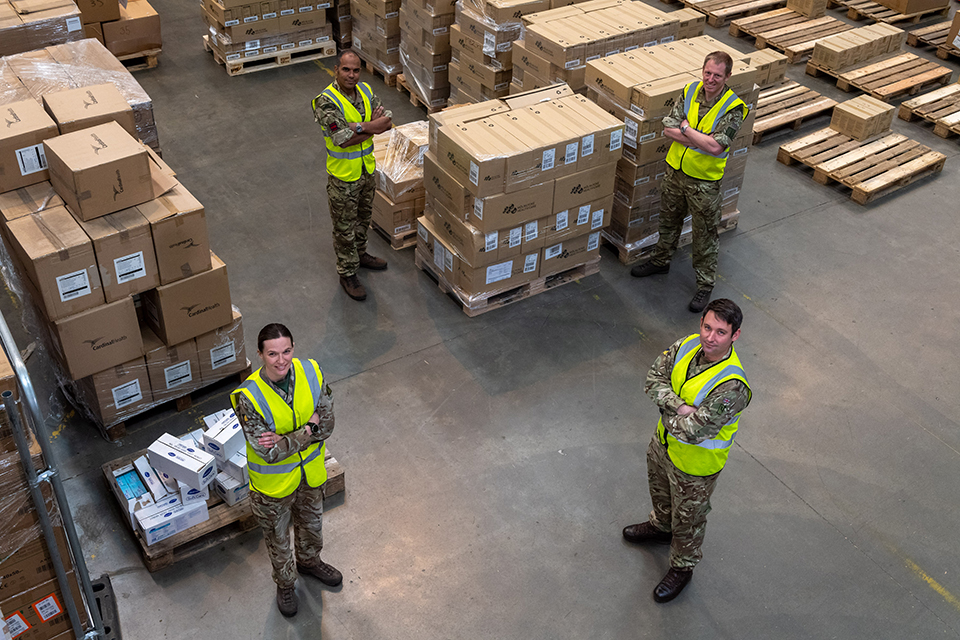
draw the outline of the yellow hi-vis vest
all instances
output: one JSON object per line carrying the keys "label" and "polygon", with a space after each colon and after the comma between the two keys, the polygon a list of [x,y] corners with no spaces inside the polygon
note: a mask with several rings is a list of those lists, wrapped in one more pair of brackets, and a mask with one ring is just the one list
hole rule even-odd
{"label": "yellow hi-vis vest", "polygon": [[[735,379],[744,383],[749,388],[749,384],[737,354],[732,347],[729,357],[718,362],[690,379],[686,378],[691,362],[701,349],[699,334],[694,334],[685,339],[678,350],[671,375],[672,390],[688,405],[698,407],[714,388],[724,382]],[[719,472],[724,466],[738,428],[740,412],[714,437],[696,445],[682,442],[666,431],[661,418],[658,424],[657,433],[659,441],[667,446],[668,455],[676,467],[685,473],[696,476],[708,476]]]}
{"label": "yellow hi-vis vest", "polygon": [[[327,173],[345,182],[354,182],[360,179],[363,169],[373,176],[375,166],[373,138],[372,136],[362,143],[348,147],[340,147],[332,143],[331,137],[325,137],[327,156]],[[368,83],[358,82],[355,89],[363,96],[364,114],[360,114],[349,100],[331,84],[311,102],[315,113],[321,97],[325,96],[338,106],[347,122],[370,122],[372,113],[371,104],[373,93]]]}
{"label": "yellow hi-vis vest", "polygon": [[[287,434],[306,424],[315,411],[322,394],[322,374],[316,362],[312,360],[303,361],[293,358],[292,363],[294,379],[294,396],[292,406],[288,405],[278,393],[261,378],[261,369],[254,371],[231,395],[231,402],[236,411],[238,394],[246,396],[266,422],[269,429],[280,435]],[[298,488],[303,477],[310,487],[318,487],[326,481],[327,473],[324,465],[325,443],[314,443],[305,450],[294,454],[276,463],[269,463],[259,456],[248,441],[246,450],[251,489],[270,497],[281,498],[289,495]]]}
{"label": "yellow hi-vis vest", "polygon": [[[678,170],[694,178],[703,180],[716,181],[722,179],[729,149],[724,149],[720,154],[715,156],[702,150],[686,147],[674,141],[668,152],[666,161],[673,169]],[[745,119],[748,111],[747,106],[729,88],[711,109],[701,117],[699,112],[700,104],[696,98],[703,83],[699,80],[687,85],[684,90],[684,109],[689,126],[708,135],[713,133],[716,121],[733,108],[741,107]]]}

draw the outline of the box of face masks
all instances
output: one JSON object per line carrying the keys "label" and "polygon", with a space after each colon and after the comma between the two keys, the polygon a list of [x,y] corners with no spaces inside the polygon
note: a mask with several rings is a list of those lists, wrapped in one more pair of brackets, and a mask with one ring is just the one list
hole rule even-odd
{"label": "box of face masks", "polygon": [[182,442],[171,434],[164,434],[148,447],[148,457],[152,466],[158,471],[166,474],[196,489],[202,489],[210,484],[216,476],[216,468],[215,459],[208,454],[196,448]]}
{"label": "box of face masks", "polygon": [[234,506],[249,495],[249,484],[242,482],[226,472],[217,475],[214,484],[215,492],[230,506]]}
{"label": "box of face masks", "polygon": [[189,504],[195,502],[206,502],[209,498],[209,485],[201,490],[193,488],[179,481],[178,484],[180,498],[183,504]]}
{"label": "box of face masks", "polygon": [[238,420],[232,411],[220,419],[203,434],[204,446],[205,450],[217,459],[218,465],[221,469],[232,456],[245,449],[245,437]]}
{"label": "box of face masks", "polygon": [[147,545],[151,545],[205,521],[209,518],[206,502],[202,501],[183,504],[177,496],[165,500],[161,503],[141,510],[137,514],[138,528],[141,532]]}

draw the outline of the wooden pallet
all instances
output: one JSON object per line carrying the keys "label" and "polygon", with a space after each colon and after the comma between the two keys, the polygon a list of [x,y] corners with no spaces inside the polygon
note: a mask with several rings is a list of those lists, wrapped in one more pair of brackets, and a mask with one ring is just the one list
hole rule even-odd
{"label": "wooden pallet", "polygon": [[[148,571],[153,573],[180,561],[193,557],[209,549],[220,545],[257,527],[257,522],[253,514],[250,499],[246,498],[232,507],[224,502],[212,491],[207,503],[210,518],[206,521],[152,545],[147,545],[139,531],[132,532],[139,544],[144,564]],[[323,487],[324,499],[345,491],[345,480],[343,467],[327,450],[325,460],[328,477]],[[129,464],[146,453],[146,449],[103,464],[101,469],[109,486],[113,481],[113,471]],[[127,514],[123,513],[122,517],[126,522]]]}
{"label": "wooden pallet", "polygon": [[755,116],[753,144],[758,144],[766,133],[789,127],[793,130],[797,130],[805,120],[831,111],[837,102],[789,79],[778,86],[760,92],[755,111]]}
{"label": "wooden pallet", "polygon": [[954,46],[950,43],[945,43],[937,48],[936,54],[938,58],[945,60],[949,60],[951,57],[960,58],[960,49]]}
{"label": "wooden pallet", "polygon": [[934,133],[939,136],[947,138],[960,133],[960,83],[955,83],[902,103],[898,113],[899,118],[910,122],[920,117],[934,124]]}
{"label": "wooden pallet", "polygon": [[410,102],[413,106],[423,107],[428,114],[436,113],[444,109],[446,105],[432,106],[428,103],[422,100],[415,90],[414,87],[407,83],[406,79],[404,74],[398,74],[396,84],[397,92],[409,94]]}
{"label": "wooden pallet", "polygon": [[936,15],[947,15],[950,7],[942,7],[909,14],[902,14],[885,6],[870,0],[828,0],[828,7],[840,6],[847,9],[847,18],[857,21],[865,19],[892,24],[902,22],[909,22],[915,24],[926,18]]}
{"label": "wooden pallet", "polygon": [[331,57],[336,55],[336,45],[331,41],[315,44],[305,47],[297,47],[293,49],[281,50],[274,53],[245,57],[235,60],[227,60],[219,50],[210,43],[209,36],[203,35],[204,49],[211,52],[218,63],[226,68],[228,75],[233,76],[241,75]]}
{"label": "wooden pallet", "polygon": [[907,34],[906,41],[908,45],[917,47],[928,46],[932,46],[937,47],[946,43],[952,21],[946,21],[940,23],[910,31]]}
{"label": "wooden pallet", "polygon": [[473,317],[504,307],[565,284],[576,281],[599,272],[599,256],[585,263],[571,267],[559,273],[540,277],[530,282],[501,291],[470,296],[457,287],[449,283],[443,275],[437,271],[432,261],[418,250],[415,253],[415,264],[422,271],[427,274],[437,283],[440,290],[457,302],[468,317]]}
{"label": "wooden pallet", "polygon": [[371,226],[390,244],[393,249],[397,251],[416,246],[417,228],[411,224],[409,229],[399,234],[395,233],[391,234],[374,221],[371,221]]}
{"label": "wooden pallet", "polygon": [[787,0],[683,0],[685,6],[699,11],[707,15],[707,24],[716,27],[721,27],[727,24],[732,19],[756,14],[785,6]]}
{"label": "wooden pallet", "polygon": [[388,74],[376,66],[376,64],[366,58],[366,54],[358,50],[353,50],[361,59],[365,70],[376,77],[380,77],[386,86],[390,87],[394,87],[397,83],[398,74]]}
{"label": "wooden pallet", "polygon": [[[659,235],[655,233],[639,241],[625,245],[605,229],[601,234],[604,243],[617,252],[619,261],[626,266],[647,261],[652,258]],[[740,212],[736,210],[723,216],[718,226],[718,233],[722,234],[733,230],[737,228]],[[692,231],[684,230],[678,242],[678,247],[686,246],[692,242]]]}
{"label": "wooden pallet", "polygon": [[731,21],[730,34],[739,38],[745,35],[754,37],[756,49],[761,49],[769,47],[783,52],[787,57],[789,63],[795,63],[810,55],[817,41],[826,37],[852,29],[851,25],[828,16],[812,19],[788,9],[779,9],[772,11]]}
{"label": "wooden pallet", "polygon": [[158,65],[158,57],[162,51],[158,48],[117,57],[130,72],[152,69]]}
{"label": "wooden pallet", "polygon": [[813,179],[822,185],[836,181],[852,189],[851,199],[862,205],[902,188],[921,178],[941,172],[946,156],[900,134],[887,132],[864,141],[857,141],[830,128],[826,128],[780,147],[777,160],[788,165],[799,162],[813,169]]}
{"label": "wooden pallet", "polygon": [[812,63],[807,64],[806,73],[815,77],[825,74],[837,78],[837,87],[843,91],[860,90],[880,100],[887,100],[903,95],[915,95],[924,87],[934,84],[946,85],[950,80],[952,70],[909,52],[905,52],[877,61],[871,61],[849,68],[837,70],[826,69]]}

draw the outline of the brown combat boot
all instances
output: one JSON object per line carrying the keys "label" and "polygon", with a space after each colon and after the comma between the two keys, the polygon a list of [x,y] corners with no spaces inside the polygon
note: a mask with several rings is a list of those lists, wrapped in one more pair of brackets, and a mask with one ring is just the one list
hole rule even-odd
{"label": "brown combat boot", "polygon": [[350,276],[340,276],[340,283],[348,296],[357,301],[362,301],[366,299],[367,295],[364,287],[355,274]]}
{"label": "brown combat boot", "polygon": [[689,311],[696,313],[702,312],[709,302],[712,293],[712,289],[699,288],[694,296],[688,306]]}
{"label": "brown combat boot", "polygon": [[359,264],[361,268],[380,271],[387,269],[387,263],[385,259],[373,256],[365,252],[359,257]]}
{"label": "brown combat boot", "polygon": [[658,603],[663,603],[671,601],[679,595],[692,578],[693,569],[680,569],[671,567],[661,581],[655,588],[653,594],[654,600]]}
{"label": "brown combat boot", "polygon": [[283,588],[278,585],[277,590],[277,597],[276,597],[278,608],[282,615],[286,617],[291,617],[297,614],[298,610],[298,598],[293,587],[289,588]]}
{"label": "brown combat boot", "polygon": [[663,544],[664,545],[671,544],[672,538],[672,533],[668,532],[663,532],[656,528],[648,521],[643,523],[629,525],[623,529],[623,538],[630,542],[643,544],[646,543]]}
{"label": "brown combat boot", "polygon": [[297,569],[299,573],[314,576],[327,586],[334,587],[342,584],[342,576],[341,572],[318,558],[314,564],[308,565],[297,562]]}

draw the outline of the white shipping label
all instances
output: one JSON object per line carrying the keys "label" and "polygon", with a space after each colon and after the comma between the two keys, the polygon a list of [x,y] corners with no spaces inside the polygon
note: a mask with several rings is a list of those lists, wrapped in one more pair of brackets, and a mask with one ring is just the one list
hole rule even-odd
{"label": "white shipping label", "polygon": [[226,344],[210,349],[210,356],[213,370],[215,370],[223,366],[236,362],[237,358],[234,342],[232,340]]}
{"label": "white shipping label", "polygon": [[478,165],[471,160],[470,164],[469,179],[474,185],[478,185],[479,179],[479,169]]}
{"label": "white shipping label", "polygon": [[642,143],[647,142],[653,140],[657,137],[657,134],[654,132],[643,135],[639,138],[638,142]]}
{"label": "white shipping label", "polygon": [[639,132],[639,126],[637,122],[628,117],[623,121],[625,122],[626,136],[628,140],[636,140]]}
{"label": "white shipping label", "polygon": [[82,20],[78,17],[71,17],[66,19],[66,23],[68,32],[78,31],[82,29]]}
{"label": "white shipping label", "polygon": [[277,52],[278,48],[277,46],[272,46],[268,47],[264,47],[263,52],[264,54],[268,54]]}
{"label": "white shipping label", "polygon": [[298,42],[298,46],[303,47],[308,47],[312,45],[314,40],[310,39],[305,39],[307,40],[301,40]]}
{"label": "white shipping label", "polygon": [[447,272],[452,272],[453,268],[453,254],[448,250],[444,250],[444,267]]}
{"label": "white shipping label", "polygon": [[739,189],[740,188],[736,187],[731,189],[726,190],[723,194],[723,198],[728,198],[739,193]]}
{"label": "white shipping label", "polygon": [[564,68],[569,70],[570,69],[581,66],[580,58],[566,62],[564,65]]}
{"label": "white shipping label", "polygon": [[622,129],[617,129],[611,133],[610,150],[613,151],[620,149],[621,145],[622,145],[623,131]]}
{"label": "white shipping label", "polygon": [[538,237],[538,221],[528,222],[525,226],[524,239],[527,242],[534,240]]}
{"label": "white shipping label", "polygon": [[385,18],[389,19],[398,17],[400,13],[396,12],[389,12],[385,14]]}
{"label": "white shipping label", "polygon": [[435,36],[444,34],[448,32],[449,31],[449,27],[439,27],[441,28],[436,28],[432,30],[433,35]]}
{"label": "white shipping label", "polygon": [[170,366],[164,369],[164,374],[167,390],[175,387],[192,381],[192,375],[190,361],[187,360]]}
{"label": "white shipping label", "polygon": [[428,234],[426,229],[423,225],[418,223],[418,236],[426,243],[428,239]]}
{"label": "white shipping label", "polygon": [[245,24],[255,22],[259,20],[259,16],[248,16],[243,18],[243,20]]}
{"label": "white shipping label", "polygon": [[358,50],[362,50],[362,48],[361,41],[354,35],[352,43],[352,47]]}
{"label": "white shipping label", "polygon": [[474,214],[478,219],[483,220],[483,205],[484,201],[479,198],[474,198]]}
{"label": "white shipping label", "polygon": [[592,213],[591,230],[594,230],[603,227],[604,209],[598,209]]}
{"label": "white shipping label", "polygon": [[407,231],[411,228],[411,224],[405,224],[394,228],[394,234],[396,235]]}
{"label": "white shipping label", "polygon": [[512,260],[500,264],[489,266],[486,271],[486,284],[490,284],[510,278],[512,271]]}
{"label": "white shipping label", "polygon": [[518,227],[509,231],[509,247],[512,248],[516,247],[520,245],[522,240],[522,228]]}
{"label": "white shipping label", "polygon": [[572,164],[576,162],[578,157],[579,142],[572,142],[567,145],[566,148],[564,160],[565,164]]}
{"label": "white shipping label", "polygon": [[496,50],[496,38],[494,34],[485,30],[484,35],[483,47],[482,48],[484,53],[488,55],[493,55]]}
{"label": "white shipping label", "polygon": [[594,149],[594,140],[595,134],[590,134],[583,137],[581,147],[581,157],[586,157],[592,154]]}
{"label": "white shipping label", "polygon": [[953,46],[959,49],[960,49],[960,35],[959,35],[954,39],[953,44]]}
{"label": "white shipping label", "polygon": [[114,264],[117,282],[119,285],[146,276],[145,262],[142,251],[115,259]]}
{"label": "white shipping label", "polygon": [[600,232],[596,232],[589,235],[588,241],[587,250],[592,251],[599,247],[600,239]]}
{"label": "white shipping label", "polygon": [[675,36],[666,36],[662,38],[661,37],[660,42],[662,44],[672,42],[675,40]]}
{"label": "white shipping label", "polygon": [[234,26],[236,26],[240,24],[240,20],[238,19],[232,19],[234,20],[229,20],[225,22],[225,26],[229,27]]}
{"label": "white shipping label", "polygon": [[10,633],[10,637],[15,638],[31,628],[19,611],[5,619],[7,627]]}
{"label": "white shipping label", "polygon": [[491,252],[496,250],[498,246],[498,240],[499,236],[498,232],[494,231],[485,235],[485,245],[484,250],[487,252]]}
{"label": "white shipping label", "polygon": [[528,273],[536,271],[537,266],[537,262],[539,254],[538,253],[534,253],[525,257],[524,263],[524,267],[523,272]]}
{"label": "white shipping label", "polygon": [[559,243],[551,247],[546,248],[544,252],[544,258],[548,260],[556,257],[560,255],[562,251],[562,243]]}
{"label": "white shipping label", "polygon": [[235,53],[231,54],[227,54],[226,59],[229,61],[235,60],[240,58],[242,54],[238,53]]}
{"label": "white shipping label", "polygon": [[446,64],[441,64],[443,65],[434,66],[433,68],[433,72],[436,73],[447,69],[448,68]]}
{"label": "white shipping label", "polygon": [[637,186],[649,182],[650,178],[649,176],[645,176],[643,177],[638,179],[634,181],[634,186]]}
{"label": "white shipping label", "polygon": [[285,9],[280,12],[281,16],[292,15],[295,13],[294,9]]}
{"label": "white shipping label", "polygon": [[249,50],[252,49],[260,49],[260,40],[258,39],[256,40],[252,40],[245,43],[245,49]]}
{"label": "white shipping label", "polygon": [[590,210],[590,205],[588,204],[580,207],[578,212],[577,221],[577,226],[586,224],[589,220]]}
{"label": "white shipping label", "polygon": [[78,298],[93,293],[87,271],[85,269],[63,275],[56,278],[57,286],[61,301],[64,302]]}
{"label": "white shipping label", "polygon": [[56,596],[51,594],[51,595],[33,604],[34,609],[44,624],[45,623],[63,612],[56,598]]}
{"label": "white shipping label", "polygon": [[636,105],[632,104],[631,105],[631,110],[636,113],[642,118],[644,118],[644,109]]}
{"label": "white shipping label", "polygon": [[244,56],[245,57],[254,57],[258,55],[259,55],[260,51],[258,50],[248,50],[250,51],[245,51]]}
{"label": "white shipping label", "polygon": [[444,247],[438,242],[434,242],[434,262],[435,266],[439,269],[442,274],[444,265],[444,255],[446,251]]}
{"label": "white shipping label", "polygon": [[556,214],[556,231],[562,231],[568,227],[568,210],[564,210]]}
{"label": "white shipping label", "polygon": [[601,54],[595,54],[586,58],[586,62],[591,62],[591,61],[600,59],[602,57]]}
{"label": "white shipping label", "polygon": [[657,174],[654,179],[655,180],[657,181],[662,180],[665,175],[665,171],[661,173]]}
{"label": "white shipping label", "polygon": [[21,175],[27,175],[41,171],[46,170],[48,166],[44,151],[43,143],[18,149],[14,152],[16,156]]}
{"label": "white shipping label", "polygon": [[552,169],[555,165],[555,149],[551,148],[542,152],[542,159],[541,170],[546,171]]}
{"label": "white shipping label", "polygon": [[120,409],[140,401],[143,399],[139,378],[129,382],[114,388],[111,390],[115,407]]}

